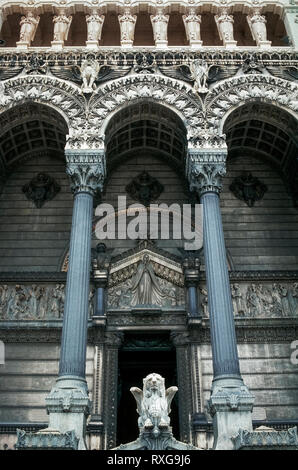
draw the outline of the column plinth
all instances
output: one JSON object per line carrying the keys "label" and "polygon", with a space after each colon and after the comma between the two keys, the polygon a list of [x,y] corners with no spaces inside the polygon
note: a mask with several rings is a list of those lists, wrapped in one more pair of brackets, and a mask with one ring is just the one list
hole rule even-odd
{"label": "column plinth", "polygon": [[203,209],[203,219],[204,251],[210,319],[210,330],[212,350],[213,372],[214,376],[212,385],[211,396],[208,406],[214,422],[214,449],[234,449],[232,438],[239,428],[252,430],[252,410],[254,398],[244,384],[240,372],[233,311],[221,215],[219,201],[219,195],[222,185],[221,180],[225,173],[226,149],[203,150],[196,151],[189,152],[187,167],[190,189],[198,192]]}

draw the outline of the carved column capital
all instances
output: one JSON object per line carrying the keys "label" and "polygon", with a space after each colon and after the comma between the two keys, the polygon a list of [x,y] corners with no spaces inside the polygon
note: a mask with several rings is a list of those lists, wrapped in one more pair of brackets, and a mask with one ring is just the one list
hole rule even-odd
{"label": "carved column capital", "polygon": [[203,150],[199,151],[189,151],[187,162],[186,171],[190,186],[190,191],[196,191],[200,196],[206,192],[213,192],[220,193],[222,186],[222,176],[224,176],[226,172],[226,161],[227,151],[222,149],[217,151]]}
{"label": "carved column capital", "polygon": [[195,288],[197,285],[199,280],[199,276],[200,262],[199,258],[192,258],[190,257],[185,259],[183,263],[183,268],[185,280],[185,285],[188,287],[194,286]]}
{"label": "carved column capital", "polygon": [[85,192],[95,195],[98,191],[102,191],[104,181],[106,173],[105,160],[105,156],[103,151],[71,150],[66,150],[66,156],[67,166],[66,171],[71,180],[71,188],[74,193]]}

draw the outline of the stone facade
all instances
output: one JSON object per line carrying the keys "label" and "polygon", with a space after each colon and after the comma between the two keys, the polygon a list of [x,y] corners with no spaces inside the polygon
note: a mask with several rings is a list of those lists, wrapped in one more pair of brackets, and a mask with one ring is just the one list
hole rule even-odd
{"label": "stone facade", "polygon": [[[0,0],[1,23],[0,80],[0,340],[5,344],[5,363],[0,365],[0,449],[14,448],[17,427],[33,433],[47,426],[48,417],[63,441],[75,427],[77,436],[70,437],[78,448],[107,449],[124,443],[118,441],[117,416],[122,416],[119,408],[129,376],[127,351],[134,352],[139,369],[158,351],[161,368],[163,351],[175,352],[177,396],[177,422],[173,437],[187,444],[203,448],[231,448],[237,440],[254,446],[258,440],[252,428],[264,424],[288,436],[297,434],[285,431],[297,424],[297,369],[294,344],[298,337],[297,153],[298,141],[298,75],[297,2],[238,2],[188,3],[154,2],[114,2],[95,5],[68,0],[60,7],[39,1],[26,6],[14,0]],[[140,240],[120,238],[105,240],[106,252],[97,254],[97,204],[117,205],[119,196],[127,197],[127,204],[164,204],[193,205],[200,200],[204,208],[204,246],[192,257],[184,251],[184,241],[174,237],[174,227],[167,238],[154,239],[145,227],[140,232]],[[35,435],[19,433],[19,448],[27,440],[34,443]],[[244,426],[237,439],[232,436],[239,423]],[[51,442],[52,435],[43,432],[42,442]],[[128,213],[124,228],[133,218]]]}

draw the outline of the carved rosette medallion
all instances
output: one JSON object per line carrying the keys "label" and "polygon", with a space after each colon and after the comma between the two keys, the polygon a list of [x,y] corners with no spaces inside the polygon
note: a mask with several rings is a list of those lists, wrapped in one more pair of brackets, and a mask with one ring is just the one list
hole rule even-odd
{"label": "carved rosette medallion", "polygon": [[244,201],[249,207],[253,207],[256,201],[261,200],[267,190],[267,186],[263,183],[256,177],[254,177],[250,172],[245,172],[240,176],[235,178],[229,188],[236,198]]}
{"label": "carved rosette medallion", "polygon": [[49,175],[45,173],[38,173],[29,183],[23,186],[22,190],[26,196],[28,200],[32,200],[37,208],[41,208],[45,202],[53,199],[57,195],[61,188],[54,178]]}

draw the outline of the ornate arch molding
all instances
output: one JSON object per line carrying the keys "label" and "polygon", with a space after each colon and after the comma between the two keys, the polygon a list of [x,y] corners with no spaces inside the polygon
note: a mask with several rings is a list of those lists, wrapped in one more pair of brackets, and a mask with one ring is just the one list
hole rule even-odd
{"label": "ornate arch molding", "polygon": [[103,138],[108,124],[115,113],[125,106],[134,102],[142,100],[151,100],[168,107],[178,115],[183,122],[187,130],[188,138],[195,136],[199,127],[204,123],[203,106],[201,98],[193,93],[191,86],[170,78],[159,75],[143,74],[135,74],[108,83],[97,89],[96,93],[91,99],[89,105],[89,122],[92,122],[97,128],[101,128]]}
{"label": "ornate arch molding", "polygon": [[69,129],[73,127],[77,127],[77,123],[79,116],[85,115],[86,101],[79,87],[71,83],[46,75],[26,75],[6,80],[0,83],[0,113],[1,113],[21,104],[31,102],[43,104],[53,108],[64,118]]}
{"label": "ornate arch molding", "polygon": [[228,79],[214,87],[210,95],[207,99],[207,105],[208,121],[218,134],[222,134],[223,128],[227,117],[238,107],[251,101],[262,102],[274,105],[287,111],[298,120],[298,85],[294,83],[268,75],[252,74],[250,75],[245,75]]}

